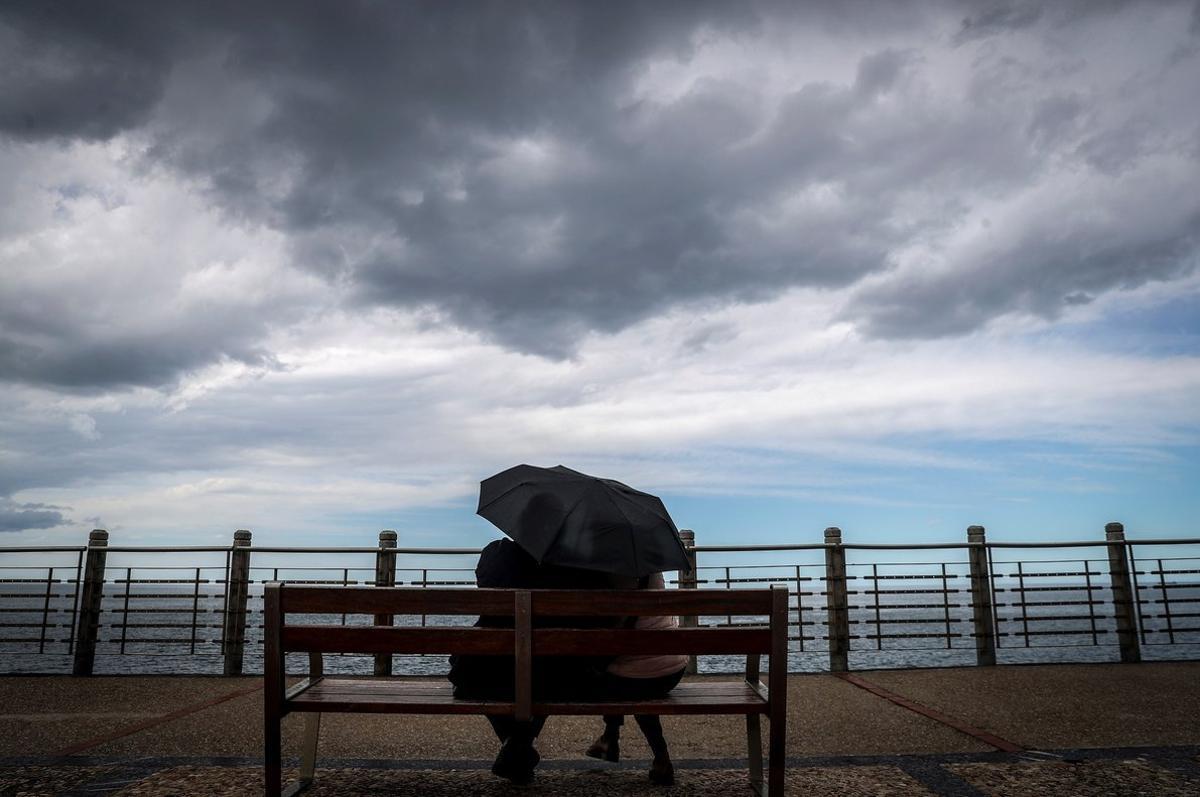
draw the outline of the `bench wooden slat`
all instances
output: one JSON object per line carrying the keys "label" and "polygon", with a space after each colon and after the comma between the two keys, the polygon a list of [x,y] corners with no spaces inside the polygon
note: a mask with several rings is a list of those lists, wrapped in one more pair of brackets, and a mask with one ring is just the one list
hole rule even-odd
{"label": "bench wooden slat", "polygon": [[681,628],[668,630],[624,629],[534,629],[533,634],[533,655],[609,655],[632,654],[692,654],[699,655],[765,653],[771,650],[771,631],[767,628]]}
{"label": "bench wooden slat", "polygon": [[282,609],[285,614],[305,613],[312,614],[390,614],[479,615],[512,616],[514,610],[512,592],[504,590],[480,589],[436,589],[413,587],[285,586],[280,590]]}
{"label": "bench wooden slat", "polygon": [[558,590],[531,590],[534,616],[668,616],[672,615],[721,616],[733,615],[750,616],[767,616],[771,610],[771,595],[769,590],[590,590],[586,592]]}
{"label": "bench wooden slat", "polygon": [[437,627],[433,628],[358,627],[334,625],[285,626],[281,632],[281,648],[287,652],[354,653],[443,654],[513,655],[514,633],[512,629],[462,628]]}
{"label": "bench wooden slat", "polygon": [[[400,692],[416,695],[446,696],[453,693],[453,685],[445,681],[410,680],[397,678],[377,679],[368,677],[358,678],[326,678],[314,684],[304,680],[296,686],[303,686],[306,692],[318,686],[320,694],[388,694]],[[745,696],[749,685],[740,680],[697,683],[685,682],[670,694],[688,694],[693,692],[711,695]]]}
{"label": "bench wooden slat", "polygon": [[[461,714],[513,714],[515,704],[506,701],[462,700],[453,698],[453,689],[447,684],[395,681],[363,681],[343,679],[324,679],[287,703],[287,710],[335,712]],[[768,704],[763,696],[743,682],[682,683],[665,698],[640,701],[560,702],[534,702],[533,714],[571,714],[580,715],[650,713],[675,714],[766,713]]]}

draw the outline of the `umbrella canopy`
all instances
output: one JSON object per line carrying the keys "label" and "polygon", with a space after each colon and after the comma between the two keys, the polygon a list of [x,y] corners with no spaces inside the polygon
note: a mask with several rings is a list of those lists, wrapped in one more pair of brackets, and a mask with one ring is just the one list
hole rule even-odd
{"label": "umbrella canopy", "polygon": [[614,480],[595,477],[561,466],[543,468],[523,464],[511,468],[482,481],[477,513],[489,520],[540,562],[638,577],[670,570],[690,571],[690,565],[677,528],[660,499]]}

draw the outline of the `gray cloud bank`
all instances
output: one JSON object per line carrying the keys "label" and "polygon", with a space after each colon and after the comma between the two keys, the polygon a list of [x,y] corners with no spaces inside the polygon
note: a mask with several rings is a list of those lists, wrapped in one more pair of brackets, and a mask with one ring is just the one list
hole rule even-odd
{"label": "gray cloud bank", "polygon": [[13,532],[40,529],[53,528],[67,522],[62,513],[55,508],[36,503],[20,503],[5,499],[0,499],[0,532]]}
{"label": "gray cloud bank", "polygon": [[[1195,6],[1182,4],[758,3],[7,3],[0,10],[0,131],[8,147],[35,154],[124,136],[140,143],[131,175],[161,168],[199,188],[229,223],[284,235],[291,263],[327,282],[351,306],[420,309],[519,351],[567,357],[588,332],[612,332],[682,303],[756,302],[795,287],[848,289],[843,315],[870,336],[926,337],[969,333],[1010,312],[1050,318],[1103,293],[1185,275],[1196,268],[1200,222],[1200,114],[1193,100],[1200,70]],[[22,292],[22,273],[10,273],[0,307],[0,377],[69,390],[168,384],[181,373],[224,359],[269,365],[266,331],[306,311],[278,300],[256,319],[216,307],[129,329],[102,303],[93,310],[104,331],[68,312],[68,296],[34,306]]]}

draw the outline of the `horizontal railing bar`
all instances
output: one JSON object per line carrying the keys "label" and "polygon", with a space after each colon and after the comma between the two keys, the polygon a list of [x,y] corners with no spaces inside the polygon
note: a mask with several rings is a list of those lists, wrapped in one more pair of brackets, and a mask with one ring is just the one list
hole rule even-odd
{"label": "horizontal railing bar", "polygon": [[100,627],[117,628],[174,628],[187,629],[194,628],[222,628],[223,624],[213,623],[199,623],[194,625],[190,623],[109,623],[107,624],[99,624]]}
{"label": "horizontal railing bar", "polygon": [[962,638],[964,634],[956,633],[947,634],[943,633],[911,633],[909,634],[873,634],[859,635],[853,638],[866,639],[890,639],[913,638]]}
{"label": "horizontal railing bar", "polygon": [[[1102,571],[1076,571],[1054,572],[1034,572],[1024,571],[1019,573],[1000,574],[1001,576],[1014,579],[1023,578],[1056,577],[1075,577],[1098,576],[1107,575]],[[1031,564],[1038,564],[1038,562],[1034,562]]]}
{"label": "horizontal railing bar", "polygon": [[88,549],[83,546],[18,546],[16,547],[0,547],[0,552],[7,553],[30,553],[53,552],[83,552]]}
{"label": "horizontal railing bar", "polygon": [[1111,632],[1107,629],[1102,629],[1082,628],[1078,630],[1043,630],[1013,631],[1008,634],[1012,636],[1040,636],[1049,635],[1072,636],[1085,636],[1093,634],[1107,634]]}
{"label": "horizontal railing bar", "polygon": [[218,639],[207,640],[198,638],[194,640],[190,638],[185,638],[127,637],[123,639],[119,638],[98,640],[98,644],[107,645],[162,643],[163,644],[190,644],[194,641],[197,644],[218,644],[222,641]]}
{"label": "horizontal railing bar", "polygon": [[[1020,607],[1043,606],[1089,605],[1105,605],[1110,601],[1096,600],[1081,600],[1079,601],[1033,601],[1002,603],[997,603],[996,606]],[[1035,619],[1031,615],[1029,619]]]}
{"label": "horizontal railing bar", "polygon": [[275,582],[284,583],[291,585],[316,585],[339,586],[370,586],[374,584],[374,580],[358,579],[351,579],[343,581],[342,579],[289,579],[283,578],[277,579],[272,578],[259,580],[251,579],[247,583],[254,584],[267,584]]}
{"label": "horizontal railing bar", "polygon": [[[968,549],[974,547],[999,548],[1048,548],[1099,547],[1113,544],[1106,540],[1089,541],[987,542],[979,543],[961,542],[897,544],[867,543],[843,543],[840,547],[844,549],[873,550],[913,550]],[[405,548],[381,549],[375,546],[349,546],[341,547],[319,546],[251,546],[237,549],[242,551],[272,553],[377,553],[382,550],[398,555],[418,554],[443,555],[479,555],[480,548]],[[708,545],[695,547],[696,553],[819,550],[838,547],[821,543],[807,544],[765,545]],[[231,546],[126,546],[104,546],[108,552],[227,552],[235,549]],[[0,548],[3,553],[83,552],[89,549],[83,546],[14,546]],[[1151,538],[1142,540],[1128,538],[1122,543],[1127,546],[1200,545],[1200,538],[1183,538],[1175,539]]]}
{"label": "horizontal railing bar", "polygon": [[481,552],[481,548],[399,548],[381,549],[377,547],[296,547],[274,546],[251,546],[239,550],[252,552],[275,553],[376,553],[382,551],[391,554],[401,555],[410,554],[452,555],[477,555]]}
{"label": "horizontal railing bar", "polygon": [[[105,583],[122,584],[198,584],[207,584],[214,583],[209,579],[154,579],[150,578],[144,579],[113,579]],[[191,568],[184,568],[190,570]]]}
{"label": "horizontal railing bar", "polygon": [[[120,553],[159,552],[167,553],[178,552],[227,552],[234,549],[229,546],[101,546],[101,550]],[[154,566],[148,566],[151,570]]]}
{"label": "horizontal railing bar", "polygon": [[899,594],[941,594],[943,595],[965,593],[967,590],[955,588],[943,589],[937,589],[933,588],[923,589],[881,589],[849,590],[848,594],[878,595]]}
{"label": "horizontal railing bar", "polygon": [[[903,624],[920,624],[937,623],[944,624],[946,621],[945,617],[937,617],[933,618],[881,618],[877,620],[873,619],[854,619],[847,621],[851,624],[864,625]],[[950,623],[959,623],[970,622],[967,619],[957,620],[952,619]]]}
{"label": "horizontal railing bar", "polygon": [[965,579],[969,577],[969,574],[963,573],[959,574],[953,573],[945,574],[898,574],[876,575],[865,575],[859,576],[859,578],[872,581],[891,580],[905,580],[909,579],[918,580],[946,580]]}
{"label": "horizontal railing bar", "polygon": [[[217,599],[223,599],[225,596],[224,592],[203,592],[181,591],[176,593],[144,593],[134,592],[127,594],[130,600],[142,599],[185,600],[191,601],[197,599],[203,601]],[[126,598],[126,593],[110,594],[104,596],[111,599],[122,599]]]}
{"label": "horizontal railing bar", "polygon": [[[36,584],[43,585],[48,583],[55,584],[61,584],[66,582],[62,579],[53,579],[48,581],[46,578],[0,578],[0,583],[15,583]],[[42,571],[49,569],[44,567],[34,568]],[[58,570],[63,568],[54,568]]]}
{"label": "horizontal railing bar", "polygon": [[123,614],[127,613],[132,614],[154,614],[158,613],[173,614],[192,614],[193,612],[201,614],[221,614],[226,613],[224,609],[212,609],[198,608],[194,610],[191,608],[171,608],[107,608],[102,611],[107,614]]}
{"label": "horizontal railing bar", "polygon": [[[1089,588],[1084,584],[1077,585],[1030,586],[1023,586],[995,587],[993,591],[997,593],[1004,592],[1014,593],[1027,592],[1064,592],[1075,591],[1088,592]],[[1109,587],[1096,585],[1090,588],[1090,592],[1101,592],[1109,589]],[[1148,589],[1148,586],[1143,586],[1143,589]]]}

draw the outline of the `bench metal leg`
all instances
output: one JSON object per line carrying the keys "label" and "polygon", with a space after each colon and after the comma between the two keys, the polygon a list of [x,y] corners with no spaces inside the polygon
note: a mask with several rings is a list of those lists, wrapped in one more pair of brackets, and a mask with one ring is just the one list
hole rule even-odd
{"label": "bench metal leg", "polygon": [[[282,792],[280,797],[294,797],[302,793],[312,785],[315,775],[315,761],[319,735],[320,713],[304,713],[304,720],[305,724],[301,746],[301,754],[298,780],[288,785]],[[275,794],[281,794],[276,790]]]}
{"label": "bench metal leg", "polygon": [[314,779],[315,773],[315,763],[321,715],[320,713],[309,713],[304,715],[305,723],[304,735],[302,744],[299,777],[302,782],[310,783]]}
{"label": "bench metal leg", "polygon": [[784,793],[784,782],[786,747],[786,736],[784,715],[777,711],[769,723],[769,753],[768,793],[773,797],[781,797]]}
{"label": "bench metal leg", "polygon": [[757,713],[746,715],[746,726],[749,764],[750,784],[755,793],[760,795],[764,794],[763,785],[763,762],[761,728],[760,722],[761,716]]}
{"label": "bench metal leg", "polygon": [[265,719],[264,730],[264,771],[265,775],[264,790],[265,797],[276,797],[281,794],[282,779],[281,762],[281,735],[280,718],[268,714]]}
{"label": "bench metal leg", "polygon": [[282,792],[281,797],[295,797],[307,789],[311,785],[311,781],[297,781],[292,783]]}

